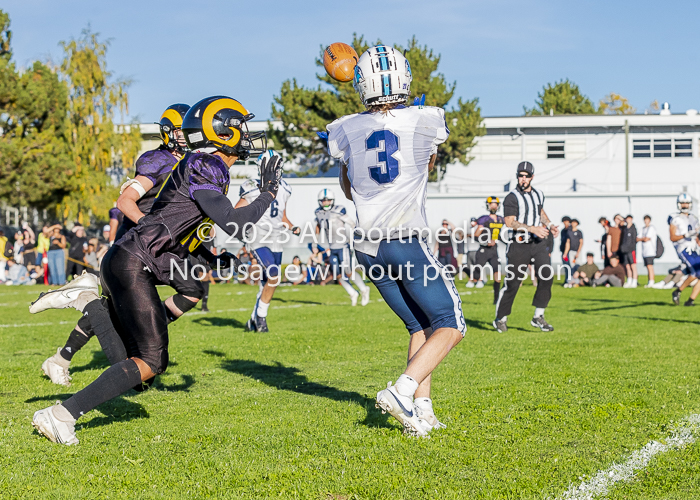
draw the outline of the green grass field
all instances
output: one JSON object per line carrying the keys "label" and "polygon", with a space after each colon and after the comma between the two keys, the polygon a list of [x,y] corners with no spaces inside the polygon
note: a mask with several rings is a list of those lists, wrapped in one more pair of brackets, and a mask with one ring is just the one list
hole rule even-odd
{"label": "green grass field", "polygon": [[[489,287],[469,293],[460,282],[469,332],[435,373],[433,395],[437,417],[449,426],[426,439],[405,438],[397,422],[373,407],[376,393],[403,371],[408,340],[404,327],[374,291],[369,306],[352,308],[340,286],[279,288],[268,316],[272,334],[245,333],[243,327],[255,298],[255,287],[222,284],[212,287],[209,314],[188,314],[170,327],[171,365],[152,390],[142,394],[131,392],[103,405],[78,422],[79,446],[59,446],[38,435],[30,425],[33,413],[89,384],[107,365],[94,338],[72,361],[73,387],[55,386],[41,374],[40,364],[64,342],[79,314],[70,309],[29,315],[26,307],[44,287],[1,287],[0,296],[0,498],[224,498],[397,499],[552,498],[652,441],[665,439],[673,422],[700,411],[700,393],[698,308],[671,306],[670,291],[556,288],[547,316],[556,331],[547,334],[530,327],[532,286],[522,287],[506,334],[492,330],[492,293]],[[656,457],[632,482],[617,485],[606,498],[700,499],[700,448],[697,444]]]}

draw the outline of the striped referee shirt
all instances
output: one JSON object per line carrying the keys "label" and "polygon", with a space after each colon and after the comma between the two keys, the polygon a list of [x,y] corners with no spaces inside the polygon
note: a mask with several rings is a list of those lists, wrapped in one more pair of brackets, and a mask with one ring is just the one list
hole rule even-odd
{"label": "striped referee shirt", "polygon": [[521,191],[516,187],[505,197],[503,205],[504,207],[504,217],[515,216],[517,221],[528,226],[539,226],[541,223],[541,213],[545,199],[544,195],[540,190],[533,188],[528,192]]}

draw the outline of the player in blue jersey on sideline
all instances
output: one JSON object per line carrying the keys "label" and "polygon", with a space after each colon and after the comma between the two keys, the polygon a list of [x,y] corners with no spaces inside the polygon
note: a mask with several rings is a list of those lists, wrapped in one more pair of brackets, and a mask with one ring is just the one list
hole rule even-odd
{"label": "player in blue jersey on sideline", "polygon": [[429,106],[406,107],[412,77],[409,63],[400,52],[388,46],[379,45],[369,49],[361,56],[355,69],[354,87],[368,111],[339,118],[327,127],[329,153],[341,163],[341,186],[346,197],[356,204],[358,223],[355,230],[355,248],[358,260],[389,306],[403,320],[410,335],[407,369],[395,381],[377,394],[377,406],[400,421],[408,434],[424,436],[432,430],[444,426],[435,417],[430,396],[431,373],[465,334],[466,328],[459,295],[452,279],[432,253],[423,237],[429,229],[424,211],[429,170],[434,168],[438,145],[446,141],[449,134],[443,109]]}

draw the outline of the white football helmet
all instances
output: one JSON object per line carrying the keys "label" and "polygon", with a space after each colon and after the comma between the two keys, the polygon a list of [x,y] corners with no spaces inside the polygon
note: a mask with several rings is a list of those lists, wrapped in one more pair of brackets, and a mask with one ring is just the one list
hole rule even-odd
{"label": "white football helmet", "polygon": [[[319,207],[325,211],[329,211],[333,208],[335,201],[335,196],[332,190],[328,189],[322,189],[318,194],[318,201]],[[323,203],[323,201],[330,201],[331,203],[326,206]]]}
{"label": "white football helmet", "polygon": [[[682,213],[689,213],[692,208],[692,198],[689,194],[684,192],[678,195],[677,200],[677,206],[678,210]],[[687,208],[682,208],[681,205],[684,204],[689,204]]]}
{"label": "white football helmet", "polygon": [[362,54],[355,68],[355,75],[353,81],[353,85],[361,100],[365,106],[406,101],[410,93],[410,87],[412,76],[410,65],[406,58],[396,49],[383,45],[370,48]]}

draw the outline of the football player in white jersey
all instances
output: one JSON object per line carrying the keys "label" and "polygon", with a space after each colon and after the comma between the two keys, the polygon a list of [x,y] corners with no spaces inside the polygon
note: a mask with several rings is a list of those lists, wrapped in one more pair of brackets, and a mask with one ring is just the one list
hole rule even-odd
{"label": "football player in white jersey", "polygon": [[[316,234],[322,234],[328,247],[328,254],[330,258],[332,276],[328,279],[336,279],[346,291],[351,298],[352,307],[357,305],[358,296],[361,296],[361,305],[365,306],[369,303],[370,295],[370,290],[352,264],[350,252],[350,236],[355,225],[355,221],[349,216],[343,206],[335,204],[335,195],[331,189],[322,189],[318,195],[319,208],[315,210],[316,224]],[[358,287],[359,293],[350,285],[350,279]]]}
{"label": "football player in white jersey", "polygon": [[[289,236],[284,233],[289,228],[294,235],[300,235],[300,228],[293,225],[286,215],[286,207],[292,191],[287,181],[281,180],[277,196],[256,224],[249,228],[246,234],[246,243],[249,249],[254,255],[263,269],[262,277],[257,299],[250,318],[246,324],[246,330],[264,333],[269,331],[266,319],[270,303],[275,291],[281,280],[281,268],[283,249],[283,244],[289,241]],[[260,194],[259,179],[248,179],[240,187],[240,198],[234,208],[244,207],[252,203]],[[270,158],[274,155],[274,151],[270,150],[258,157],[258,163],[266,156]]]}
{"label": "football player in white jersey", "polygon": [[697,217],[690,213],[692,206],[692,197],[687,193],[681,193],[677,199],[677,207],[679,212],[671,215],[668,220],[671,240],[681,261],[686,265],[685,271],[688,275],[685,281],[676,289],[672,293],[672,298],[675,305],[679,305],[682,291],[694,281],[698,279],[691,293],[690,297],[683,305],[688,306],[693,306],[695,300],[700,293],[700,256],[700,241],[698,235],[700,228],[700,224]]}
{"label": "football player in white jersey", "polygon": [[361,56],[355,69],[354,86],[368,111],[343,117],[327,126],[329,154],[341,162],[341,186],[347,198],[356,204],[358,221],[354,238],[357,258],[392,310],[403,320],[410,335],[407,368],[397,381],[377,394],[377,407],[388,412],[403,424],[407,433],[422,436],[443,425],[435,417],[430,396],[431,373],[447,354],[464,336],[466,328],[459,295],[450,276],[431,252],[424,238],[429,232],[425,211],[425,202],[429,171],[434,167],[438,145],[446,141],[449,134],[443,109],[429,106],[404,107],[410,92],[411,74],[410,65],[400,52],[388,46],[381,45],[370,48]]}

